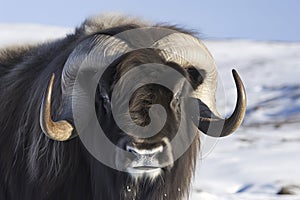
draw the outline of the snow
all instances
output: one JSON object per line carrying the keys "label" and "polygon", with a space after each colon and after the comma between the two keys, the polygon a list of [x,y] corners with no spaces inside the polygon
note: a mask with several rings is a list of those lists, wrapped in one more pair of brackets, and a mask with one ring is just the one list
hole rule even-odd
{"label": "snow", "polygon": [[0,26],[0,47],[13,45],[17,45],[27,43],[33,43],[39,42],[39,43],[59,38],[64,36],[68,33],[72,33],[73,29],[60,27],[43,25],[31,24],[9,24],[1,23]]}
{"label": "snow", "polygon": [[280,197],[276,194],[284,184],[299,184],[300,177],[299,166],[300,135],[298,130],[300,126],[297,123],[276,128],[271,126],[265,127],[243,127],[233,136],[221,139],[210,154],[203,159],[199,159],[198,167],[193,186],[193,191],[202,190],[213,194],[220,193],[222,197],[226,196],[230,199],[238,198],[236,199],[248,199],[245,195],[249,196],[249,199],[259,199],[260,196],[268,196],[268,199]]}
{"label": "snow", "polygon": [[239,72],[245,84],[248,98],[248,105],[247,114],[243,126],[232,136],[217,140],[204,138],[204,154],[199,160],[192,191],[191,200],[202,199],[208,200],[219,199],[237,199],[241,200],[266,199],[300,199],[300,195],[277,195],[281,187],[288,185],[300,185],[300,173],[299,169],[300,163],[300,87],[300,43],[261,42],[242,40],[228,40],[226,41],[209,41],[205,42],[213,55],[219,68],[221,84],[224,88],[221,95],[226,101],[219,103],[221,108],[225,105],[225,115],[230,114],[235,105],[235,90],[230,72],[233,67]]}
{"label": "snow", "polygon": [[[219,41],[204,41],[215,58],[219,71],[218,106],[222,114],[227,117],[232,111],[235,104],[236,92],[231,73],[232,68],[236,68],[245,83],[248,99],[248,111],[243,125],[234,135],[220,139],[214,139],[202,135],[202,152],[199,158],[190,196],[191,200],[201,199],[208,200],[271,200],[275,199],[284,200],[300,200],[300,194],[296,195],[276,195],[281,187],[289,185],[300,185],[300,131],[300,43],[261,42],[246,40],[221,40]],[[40,42],[62,37],[73,30],[68,28],[29,24],[0,24],[0,47],[11,45],[18,45],[23,43]]]}

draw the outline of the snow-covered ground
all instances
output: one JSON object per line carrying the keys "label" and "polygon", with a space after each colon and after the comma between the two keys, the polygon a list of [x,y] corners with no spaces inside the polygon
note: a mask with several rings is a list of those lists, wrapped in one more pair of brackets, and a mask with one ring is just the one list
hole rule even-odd
{"label": "snow-covered ground", "polygon": [[[236,68],[240,74],[245,84],[248,97],[248,109],[244,124],[235,134],[223,139],[219,139],[213,149],[209,149],[199,160],[192,192],[192,199],[203,199],[207,200],[214,199],[238,200],[269,199],[300,199],[300,117],[300,43],[259,42],[240,40],[232,40],[228,41],[206,41],[205,43],[213,54],[218,65],[223,89],[218,92],[227,99],[219,104],[225,105],[225,114],[231,113],[235,102],[235,90],[231,74],[231,68]],[[281,188],[290,185],[298,185],[299,189],[293,189],[299,196],[280,196],[276,194]],[[212,146],[214,140],[205,138],[204,145]]]}
{"label": "snow-covered ground", "polygon": [[[219,75],[220,79],[218,93],[219,100],[218,105],[225,116],[231,113],[235,103],[235,88],[231,74],[231,69],[236,68],[244,81],[248,97],[248,110],[244,125],[233,135],[226,138],[217,140],[203,136],[202,145],[202,154],[199,158],[198,165],[195,175],[190,200],[266,200],[279,199],[300,200],[300,188],[292,190],[299,195],[276,195],[281,188],[290,185],[300,186],[300,74],[300,43],[261,42],[242,40],[225,40],[223,41],[204,41],[214,56],[219,68]],[[39,42],[60,37],[72,31],[72,29],[39,25],[23,24],[0,24],[0,47],[15,44],[25,43],[38,41]]]}

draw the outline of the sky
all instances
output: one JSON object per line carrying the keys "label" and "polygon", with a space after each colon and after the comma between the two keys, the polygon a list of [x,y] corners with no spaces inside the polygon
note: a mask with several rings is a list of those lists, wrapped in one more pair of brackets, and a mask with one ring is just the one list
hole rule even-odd
{"label": "sky", "polygon": [[245,39],[265,41],[286,41],[291,42],[295,41],[300,42],[300,0],[196,0],[174,1],[168,0],[153,0],[149,1],[123,0],[51,0],[46,1],[40,0],[0,0],[0,23],[33,23],[69,27],[74,27],[79,25],[86,17],[100,13],[111,12],[117,12],[140,17],[155,22],[164,22],[177,25],[198,31],[204,39]]}

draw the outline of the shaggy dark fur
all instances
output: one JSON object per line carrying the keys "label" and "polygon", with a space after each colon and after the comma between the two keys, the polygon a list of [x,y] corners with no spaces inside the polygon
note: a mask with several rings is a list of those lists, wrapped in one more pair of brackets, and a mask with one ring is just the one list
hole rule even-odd
{"label": "shaggy dark fur", "polygon": [[[129,174],[115,170],[103,165],[92,157],[83,146],[79,138],[64,142],[59,142],[51,140],[42,132],[39,123],[39,113],[43,94],[52,73],[56,75],[53,92],[52,115],[55,120],[62,110],[62,98],[60,84],[63,67],[73,49],[83,40],[89,36],[84,32],[84,28],[80,27],[72,34],[63,39],[49,43],[32,46],[6,49],[0,51],[0,177],[0,200],[39,200],[46,199],[78,200],[87,199],[102,200],[115,199],[157,200],[161,199],[178,200],[188,195],[191,178],[193,174],[199,142],[197,137],[183,156],[175,162],[173,169],[165,170],[162,175],[153,181],[143,177],[137,181],[131,178]],[[155,85],[151,85],[137,90],[131,101],[130,106],[132,117],[137,124],[144,125],[148,123],[147,108],[154,103],[159,103],[167,108],[172,99],[173,94],[165,88]],[[113,66],[112,74],[106,79],[111,87],[119,76],[131,67],[138,64],[153,62],[170,65],[191,79],[197,85],[201,83],[201,79],[194,74],[182,69],[174,63],[167,63],[158,56],[157,52],[149,50],[142,52],[135,52],[134,54],[125,56]],[[129,24],[121,27],[114,27],[107,30],[98,30],[96,34],[113,35],[139,26],[134,24]],[[176,133],[176,124],[180,111],[173,112],[169,109],[168,113],[173,114],[169,117],[174,124],[168,123],[164,129]],[[106,120],[101,117],[103,110],[101,97],[96,97],[96,107],[100,123],[105,124]],[[118,127],[109,127],[110,132],[105,132],[111,136]],[[111,141],[120,136],[114,135]],[[110,92],[114,88],[105,88]],[[164,132],[161,136],[168,133]]]}

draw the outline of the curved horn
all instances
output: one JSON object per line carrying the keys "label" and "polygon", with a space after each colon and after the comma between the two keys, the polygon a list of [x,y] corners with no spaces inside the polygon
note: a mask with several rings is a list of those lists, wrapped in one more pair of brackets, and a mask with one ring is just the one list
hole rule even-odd
{"label": "curved horn", "polygon": [[55,76],[53,73],[47,89],[46,93],[44,94],[41,106],[40,115],[40,125],[43,132],[50,138],[57,141],[65,141],[71,138],[73,130],[74,129],[72,125],[65,120],[61,120],[56,122],[51,120],[51,101],[53,84]]}
{"label": "curved horn", "polygon": [[[63,104],[65,108],[66,115],[68,115],[68,119],[72,118],[69,111],[72,100],[72,93],[75,80],[80,67],[82,64],[84,69],[89,64],[94,67],[95,65],[91,65],[91,63],[99,63],[101,66],[96,65],[97,67],[105,69],[113,60],[123,53],[129,50],[127,47],[126,43],[113,37],[104,35],[96,35],[95,37],[91,37],[85,40],[73,50],[64,66],[62,74],[61,83]],[[76,130],[70,123],[65,120],[61,120],[56,122],[51,120],[51,102],[52,90],[54,79],[54,74],[53,74],[49,83],[48,88],[43,98],[41,107],[40,116],[40,125],[43,132],[49,137],[54,140],[60,141],[64,141],[69,140],[73,138],[78,135]],[[84,62],[89,62],[88,64]],[[88,48],[85,47],[92,47]]]}
{"label": "curved horn", "polygon": [[233,113],[229,118],[223,119],[218,119],[206,118],[200,117],[200,120],[198,128],[205,134],[214,137],[223,137],[229,135],[235,131],[241,124],[243,120],[246,110],[246,94],[244,86],[242,81],[238,73],[233,68],[232,72],[235,82],[237,90],[237,100],[235,109]]}

